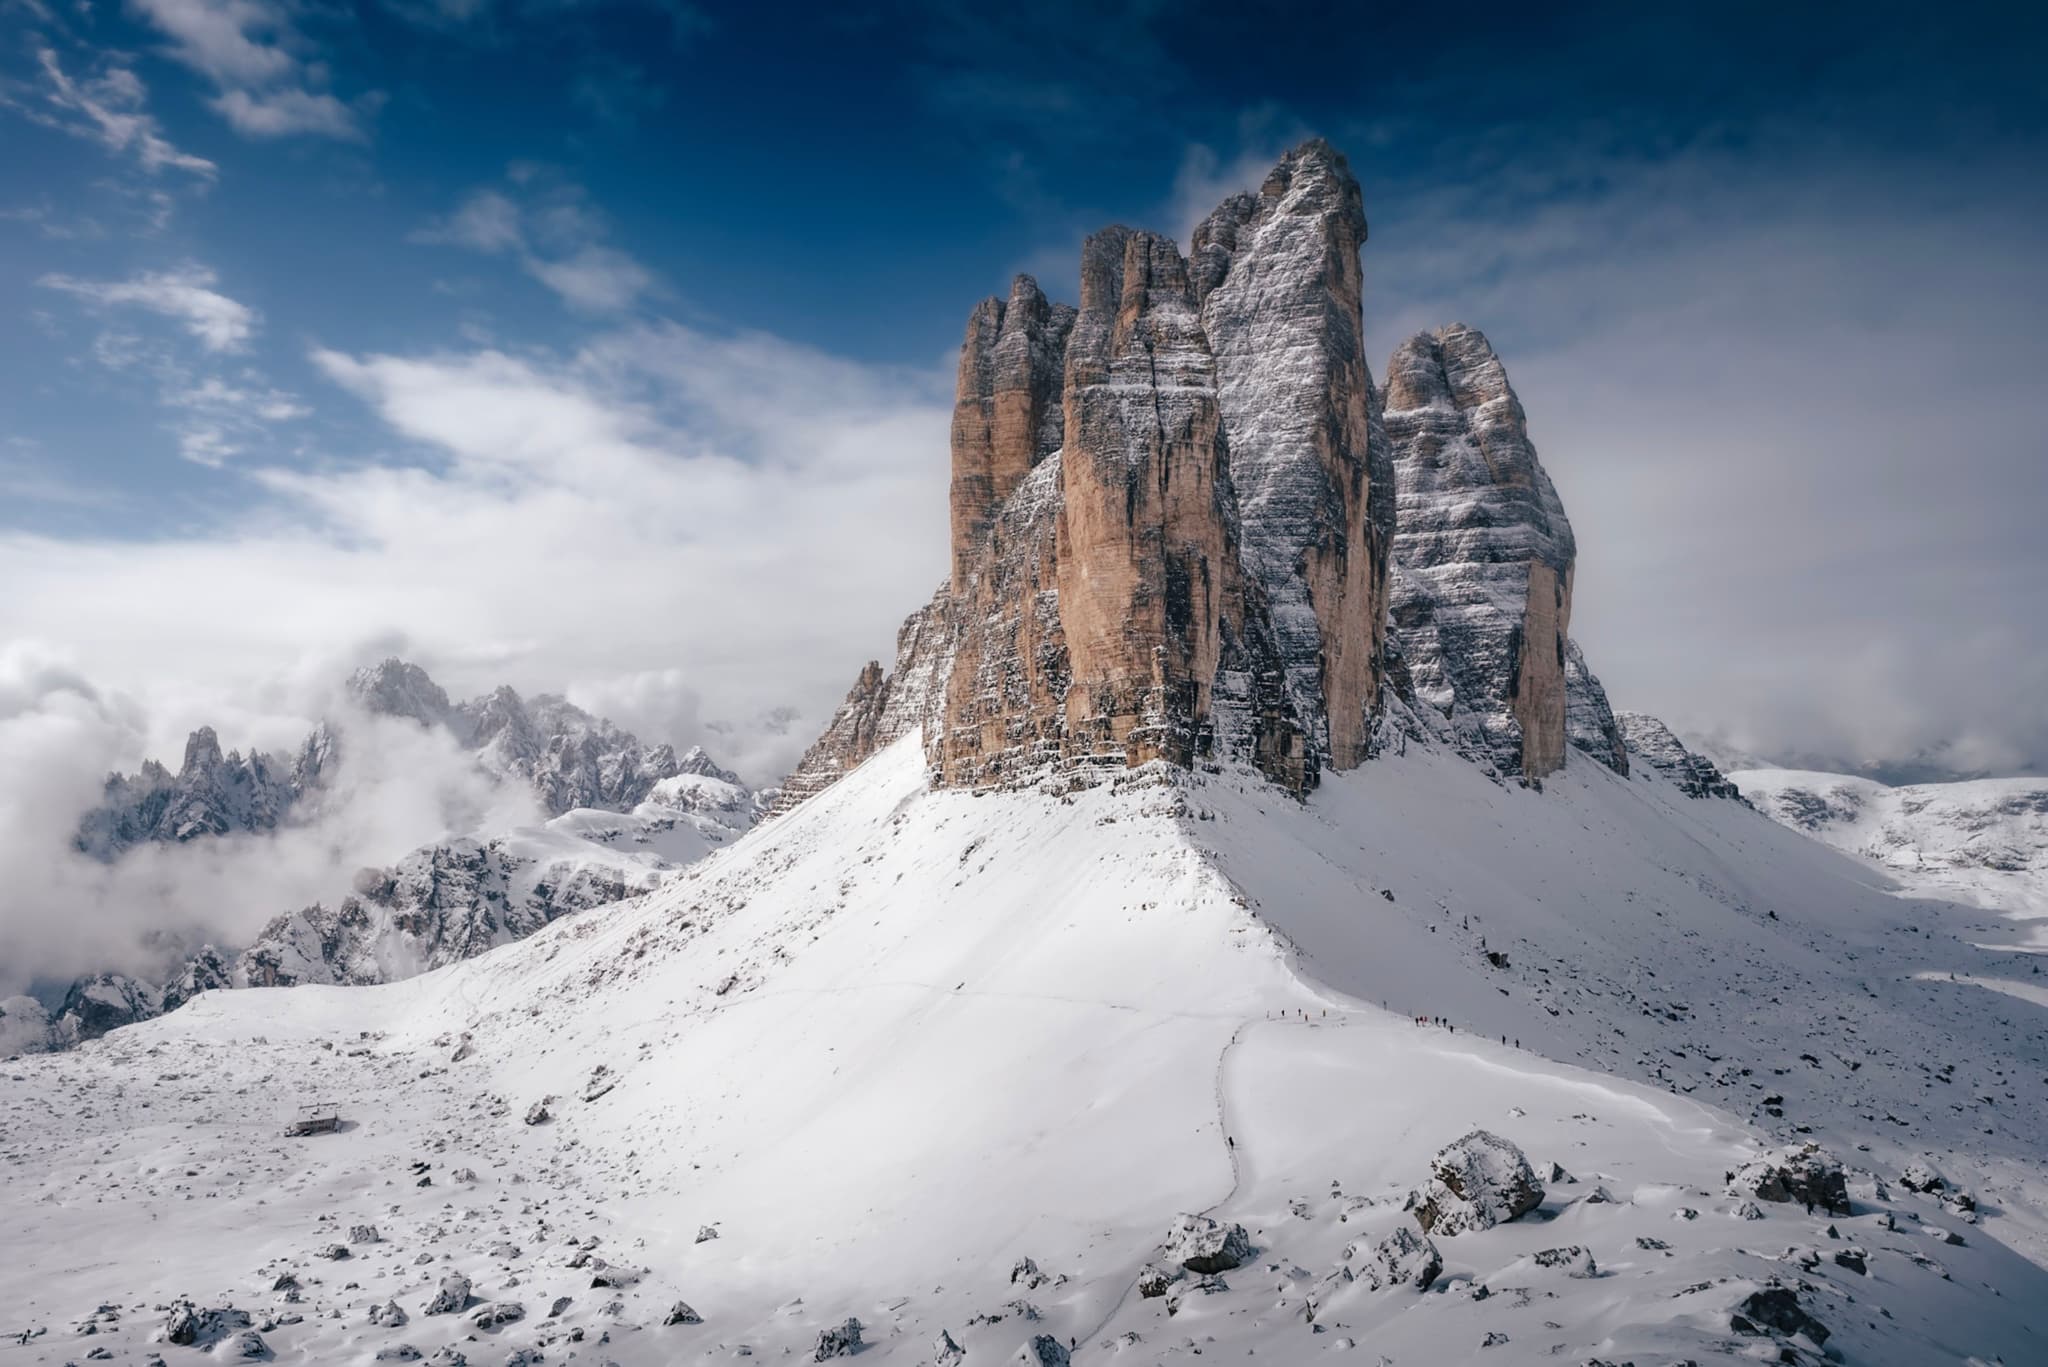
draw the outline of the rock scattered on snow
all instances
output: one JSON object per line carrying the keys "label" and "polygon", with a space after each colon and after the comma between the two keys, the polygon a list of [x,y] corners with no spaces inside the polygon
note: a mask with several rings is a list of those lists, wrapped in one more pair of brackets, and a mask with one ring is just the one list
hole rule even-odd
{"label": "rock scattered on snow", "polygon": [[1167,1260],[1191,1272],[1209,1274],[1230,1270],[1240,1266],[1251,1258],[1253,1250],[1249,1237],[1241,1225],[1221,1223],[1205,1215],[1184,1214],[1169,1234],[1163,1246]]}
{"label": "rock scattered on snow", "polygon": [[466,1275],[458,1272],[450,1272],[442,1278],[437,1292],[425,1308],[424,1313],[429,1315],[459,1312],[467,1307],[471,1299],[472,1283]]}
{"label": "rock scattered on snow", "polygon": [[1056,1338],[1049,1335],[1037,1335],[1019,1349],[1010,1361],[1023,1367],[1069,1367],[1070,1359],[1068,1349]]}
{"label": "rock scattered on snow", "polygon": [[1524,1153],[1510,1141],[1486,1131],[1475,1130],[1441,1150],[1432,1162],[1432,1180],[1423,1188],[1414,1213],[1424,1232],[1445,1236],[1485,1229],[1517,1218],[1537,1208],[1545,1193]]}
{"label": "rock scattered on snow", "polygon": [[471,1321],[477,1328],[489,1331],[523,1319],[526,1312],[522,1303],[515,1301],[497,1301],[485,1304],[471,1316]]}
{"label": "rock scattered on snow", "polygon": [[1588,1279],[1598,1275],[1597,1264],[1592,1254],[1582,1246],[1571,1245],[1563,1247],[1541,1250],[1532,1255],[1536,1266],[1553,1269],[1562,1268],[1570,1278]]}
{"label": "rock scattered on snow", "polygon": [[1806,1203],[1832,1213],[1848,1211],[1850,1203],[1841,1161],[1810,1142],[1768,1154],[1737,1169],[1728,1187],[1731,1194],[1777,1203]]}
{"label": "rock scattered on snow", "polygon": [[1166,1295],[1170,1287],[1183,1276],[1182,1270],[1176,1267],[1153,1264],[1142,1269],[1137,1279],[1136,1286],[1141,1298],[1157,1298]]}
{"label": "rock scattered on snow", "polygon": [[859,1319],[849,1318],[841,1324],[819,1332],[813,1361],[823,1362],[835,1357],[852,1356],[864,1346],[862,1338],[863,1327]]}
{"label": "rock scattered on snow", "polygon": [[407,1313],[395,1301],[387,1301],[384,1305],[372,1307],[368,1316],[371,1325],[382,1327],[401,1327],[408,1321]]}
{"label": "rock scattered on snow", "polygon": [[1800,1305],[1796,1293],[1790,1288],[1774,1285],[1761,1288],[1744,1299],[1732,1315],[1732,1326],[1737,1332],[1752,1335],[1774,1332],[1789,1336],[1803,1334],[1816,1345],[1824,1344],[1831,1332]]}
{"label": "rock scattered on snow", "polygon": [[1425,1292],[1441,1273],[1443,1261],[1432,1239],[1401,1225],[1373,1246],[1362,1263],[1358,1273],[1373,1290],[1406,1285]]}
{"label": "rock scattered on snow", "polygon": [[702,1317],[685,1301],[676,1300],[663,1321],[665,1326],[682,1325],[694,1325],[703,1323]]}

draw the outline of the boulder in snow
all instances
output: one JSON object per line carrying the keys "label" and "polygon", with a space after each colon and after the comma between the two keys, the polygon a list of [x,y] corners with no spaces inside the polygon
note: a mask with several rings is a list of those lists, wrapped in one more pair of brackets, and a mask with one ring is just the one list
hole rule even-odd
{"label": "boulder in snow", "polygon": [[1037,1335],[1019,1349],[1010,1361],[1020,1367],[1069,1367],[1070,1359],[1068,1350],[1057,1338],[1050,1335]]}
{"label": "boulder in snow", "polygon": [[468,1277],[458,1272],[451,1272],[442,1278],[437,1291],[423,1311],[429,1315],[459,1312],[467,1307],[471,1298],[472,1284]]}
{"label": "boulder in snow", "polygon": [[1424,1232],[1445,1236],[1485,1229],[1517,1218],[1537,1208],[1545,1193],[1524,1153],[1510,1141],[1486,1131],[1475,1130],[1439,1151],[1432,1163],[1432,1180],[1421,1190],[1414,1214]]}
{"label": "boulder in snow", "polygon": [[1372,1247],[1358,1272],[1373,1290],[1407,1285],[1425,1292],[1441,1273],[1443,1261],[1433,1241],[1425,1235],[1419,1235],[1402,1224]]}
{"label": "boulder in snow", "polygon": [[1744,1299],[1732,1314],[1732,1327],[1739,1333],[1758,1335],[1775,1332],[1787,1336],[1803,1334],[1816,1345],[1824,1344],[1831,1332],[1799,1305],[1796,1293],[1790,1288],[1772,1285],[1761,1288]]}
{"label": "boulder in snow", "polygon": [[864,1346],[861,1335],[863,1327],[856,1318],[848,1318],[843,1324],[820,1331],[814,1353],[814,1361],[823,1362],[835,1357],[851,1356]]}
{"label": "boulder in snow", "polygon": [[1181,1216],[1165,1242],[1164,1249],[1167,1260],[1191,1272],[1209,1274],[1230,1270],[1240,1266],[1251,1258],[1253,1251],[1249,1237],[1241,1225],[1221,1223],[1207,1216],[1189,1214]]}
{"label": "boulder in snow", "polygon": [[1848,1210],[1850,1203],[1841,1161],[1816,1145],[1807,1143],[1767,1154],[1737,1169],[1728,1187],[1731,1194],[1768,1202],[1809,1204],[1831,1212]]}
{"label": "boulder in snow", "polygon": [[486,1304],[477,1310],[471,1318],[472,1323],[479,1329],[490,1331],[523,1319],[526,1313],[523,1304],[515,1301],[494,1301]]}
{"label": "boulder in snow", "polygon": [[665,1326],[682,1325],[694,1325],[703,1323],[702,1317],[685,1301],[676,1300],[663,1321]]}

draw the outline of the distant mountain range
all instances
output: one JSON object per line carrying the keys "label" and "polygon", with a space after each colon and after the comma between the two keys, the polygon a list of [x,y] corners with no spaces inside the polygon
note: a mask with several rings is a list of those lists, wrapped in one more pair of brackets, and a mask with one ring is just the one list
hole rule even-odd
{"label": "distant mountain range", "polygon": [[[647,891],[674,871],[753,826],[762,800],[697,746],[680,755],[669,745],[644,746],[638,738],[552,694],[523,699],[509,687],[457,704],[417,665],[390,658],[349,678],[348,694],[365,711],[445,730],[498,782],[528,786],[550,819],[538,826],[458,838],[417,848],[390,867],[363,869],[331,899],[277,915],[247,947],[200,946],[160,982],[106,972],[76,981],[53,1010],[26,996],[0,1001],[0,1054],[73,1045],[173,1009],[206,989],[310,983],[359,984],[402,979],[528,935],[557,917]],[[294,755],[224,752],[212,727],[192,732],[176,773],[152,759],[133,775],[109,775],[102,803],[82,817],[74,843],[80,852],[110,864],[144,843],[186,843],[236,834],[260,837],[317,817],[331,784],[349,760],[345,724],[323,720]]]}

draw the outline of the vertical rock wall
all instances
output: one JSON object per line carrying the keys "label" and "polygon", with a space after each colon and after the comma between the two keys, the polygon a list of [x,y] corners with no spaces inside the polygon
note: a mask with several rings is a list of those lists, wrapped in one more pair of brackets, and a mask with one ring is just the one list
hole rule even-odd
{"label": "vertical rock wall", "polygon": [[1497,357],[1481,333],[1454,324],[1403,343],[1389,365],[1384,420],[1392,446],[1398,494],[1392,621],[1417,700],[1447,717],[1461,745],[1486,756],[1504,773],[1539,779],[1564,765],[1566,742],[1566,667],[1575,543],[1561,503],[1527,436],[1525,415]]}

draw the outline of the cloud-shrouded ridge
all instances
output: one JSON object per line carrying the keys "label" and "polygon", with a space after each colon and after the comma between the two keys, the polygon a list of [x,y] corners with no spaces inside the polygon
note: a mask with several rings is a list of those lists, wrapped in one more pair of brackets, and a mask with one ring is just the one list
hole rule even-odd
{"label": "cloud-shrouded ridge", "polygon": [[[343,890],[355,867],[389,862],[428,840],[520,821],[447,740],[374,718],[348,722],[342,791],[322,798],[318,820],[271,837],[236,837],[133,852],[108,869],[67,848],[105,773],[180,754],[187,729],[213,724],[227,746],[289,751],[316,719],[346,714],[335,687],[353,666],[402,651],[460,695],[509,682],[524,692],[557,691],[656,743],[701,744],[757,785],[779,779],[837,700],[858,661],[887,651],[897,620],[943,572],[946,402],[942,376],[859,366],[766,336],[719,337],[671,324],[604,333],[573,355],[487,349],[411,356],[315,351],[314,365],[383,421],[401,446],[389,462],[308,470],[254,469],[275,499],[265,515],[195,536],[148,543],[63,541],[20,533],[0,536],[0,575],[27,589],[1,602],[0,791],[0,863],[33,871],[0,900],[0,990],[110,967],[157,971],[167,945],[246,938],[271,916]],[[290,410],[291,398],[246,391],[233,401]],[[232,386],[204,385],[198,397],[226,401]]]}

